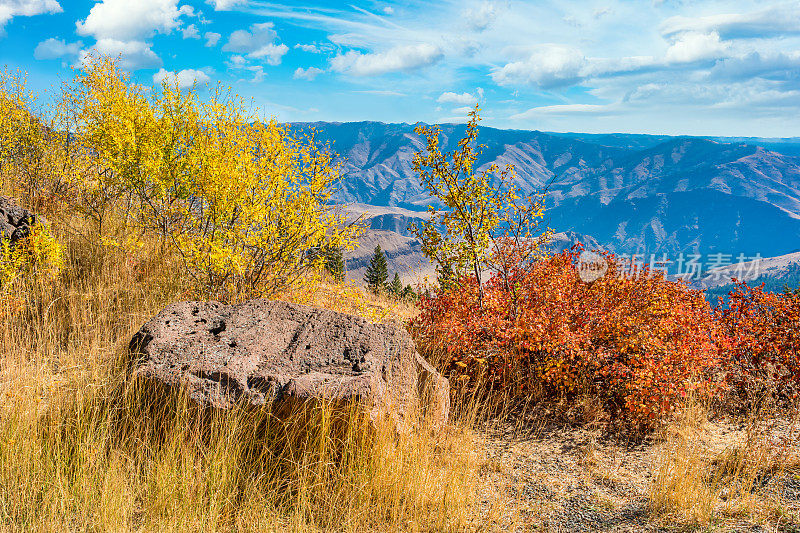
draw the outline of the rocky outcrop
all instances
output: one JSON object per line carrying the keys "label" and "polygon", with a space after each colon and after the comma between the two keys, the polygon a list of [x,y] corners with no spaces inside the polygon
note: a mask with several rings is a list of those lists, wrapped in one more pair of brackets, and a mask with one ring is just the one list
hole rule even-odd
{"label": "rocky outcrop", "polygon": [[20,240],[25,238],[30,235],[31,227],[38,221],[43,222],[45,221],[33,213],[17,205],[11,198],[4,196],[0,196],[0,239],[9,239],[12,246]]}
{"label": "rocky outcrop", "polygon": [[373,324],[359,317],[288,303],[257,299],[237,305],[226,305],[215,302],[181,302],[169,306],[145,324],[130,343],[134,374],[168,386],[184,386],[192,399],[202,405],[225,409],[237,404],[257,406],[279,404],[292,400],[327,399],[337,401],[357,400],[363,403],[374,418],[386,412],[401,422],[408,419],[411,410],[420,407],[438,424],[445,422],[449,413],[449,383],[417,353],[410,336],[400,324]]}

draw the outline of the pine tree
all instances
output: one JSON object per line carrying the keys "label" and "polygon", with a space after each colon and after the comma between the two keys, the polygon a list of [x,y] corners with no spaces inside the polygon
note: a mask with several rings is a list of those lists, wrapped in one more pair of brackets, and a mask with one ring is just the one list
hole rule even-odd
{"label": "pine tree", "polygon": [[393,296],[398,299],[400,298],[403,290],[403,286],[398,273],[396,271],[394,277],[389,289],[392,295]]}
{"label": "pine tree", "polygon": [[374,254],[365,273],[364,280],[369,288],[373,293],[377,294],[383,290],[385,290],[388,277],[388,265],[384,254],[379,245],[376,246]]}
{"label": "pine tree", "polygon": [[405,301],[410,302],[416,300],[417,296],[414,290],[410,284],[408,284],[403,289],[401,294],[401,298]]}
{"label": "pine tree", "polygon": [[337,281],[343,281],[345,276],[345,267],[342,249],[339,247],[326,247],[322,252],[324,260],[324,267]]}

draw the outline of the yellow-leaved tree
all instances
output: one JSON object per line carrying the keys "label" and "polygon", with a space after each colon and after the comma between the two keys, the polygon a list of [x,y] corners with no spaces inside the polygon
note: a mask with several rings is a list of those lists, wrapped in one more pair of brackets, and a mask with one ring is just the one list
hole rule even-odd
{"label": "yellow-leaved tree", "polygon": [[39,112],[36,95],[28,89],[25,75],[4,70],[0,74],[0,173],[4,190],[15,190],[23,196],[27,206],[37,211],[48,210],[53,204],[53,196],[63,190],[67,147],[69,140],[68,130],[56,128],[56,116],[53,112],[49,116]]}
{"label": "yellow-leaved tree", "polygon": [[175,83],[165,82],[152,92],[136,84],[108,57],[89,58],[65,93],[63,106],[72,121],[75,143],[91,152],[93,172],[82,182],[89,212],[98,222],[98,238],[104,238],[102,222],[110,208],[121,212],[141,231],[156,232],[165,247],[170,247],[180,255],[199,296],[210,296],[226,301],[274,294],[302,280],[305,271],[317,267],[322,258],[314,251],[327,247],[351,248],[358,230],[328,205],[340,176],[332,155],[317,146],[313,138],[294,138],[288,128],[271,121],[264,123],[240,98],[218,88],[202,103],[195,89],[183,90]]}
{"label": "yellow-leaved tree", "polygon": [[[63,153],[62,141],[67,137],[57,133],[44,118],[35,114],[36,102],[34,94],[28,89],[25,76],[4,70],[0,74],[0,178],[3,192],[10,190],[20,191],[26,198],[28,204],[41,204],[52,189],[41,176],[50,175],[57,181],[60,157]],[[47,221],[40,217],[31,227],[29,235],[12,246],[9,234],[0,236],[0,298],[6,296],[14,282],[22,276],[52,278],[57,274],[63,263],[61,247],[51,233]]]}
{"label": "yellow-leaved tree", "polygon": [[459,140],[457,149],[450,153],[441,152],[440,143],[440,128],[433,126],[418,126],[415,131],[426,139],[426,147],[414,156],[413,167],[431,196],[441,204],[440,208],[429,206],[430,220],[409,228],[422,242],[423,253],[435,263],[441,283],[446,285],[466,275],[473,275],[477,281],[479,305],[483,300],[483,275],[485,270],[497,272],[507,283],[511,269],[523,267],[540,254],[543,243],[548,239],[549,231],[538,235],[538,224],[543,215],[543,195],[520,198],[518,189],[513,183],[515,172],[512,164],[501,168],[493,163],[483,170],[476,170],[475,165],[483,147],[477,145],[479,114],[480,109],[477,104],[470,112],[464,137]]}

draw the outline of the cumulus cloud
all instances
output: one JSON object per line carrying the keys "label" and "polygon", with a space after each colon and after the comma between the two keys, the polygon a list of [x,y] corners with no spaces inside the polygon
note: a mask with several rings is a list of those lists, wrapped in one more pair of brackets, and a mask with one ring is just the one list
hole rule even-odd
{"label": "cumulus cloud", "polygon": [[573,84],[581,80],[582,70],[586,67],[587,61],[583,54],[575,48],[558,45],[544,45],[534,49],[526,59],[509,63],[502,67],[494,70],[491,75],[492,79],[498,84],[503,86],[529,84],[536,85],[545,88],[553,88]]}
{"label": "cumulus cloud", "polygon": [[219,41],[221,37],[221,34],[214,32],[206,32],[203,37],[206,41],[205,46],[208,47],[212,47],[216,46]]}
{"label": "cumulus cloud", "polygon": [[181,70],[176,72],[172,71],[168,71],[162,68],[152,77],[155,84],[161,84],[165,82],[169,84],[177,84],[179,88],[184,89],[192,88],[196,85],[207,85],[210,81],[210,77],[203,70],[187,69]]}
{"label": "cumulus cloud", "polygon": [[442,103],[449,103],[472,106],[482,99],[484,94],[482,88],[477,88],[475,94],[473,94],[466,92],[460,94],[453,92],[445,92],[438,97],[437,102]]}
{"label": "cumulus cloud", "polygon": [[241,53],[249,53],[255,51],[264,46],[273,42],[277,37],[277,33],[272,22],[252,24],[248,30],[236,30],[230,36],[228,41],[222,50]]}
{"label": "cumulus cloud", "polygon": [[667,50],[665,56],[666,63],[688,63],[708,60],[720,58],[726,54],[729,48],[729,44],[721,41],[718,32],[704,33],[691,32],[681,34],[670,46]]}
{"label": "cumulus cloud", "polygon": [[44,60],[68,57],[73,57],[78,55],[83,45],[80,41],[72,43],[67,43],[62,39],[50,38],[39,43],[34,50],[34,57],[39,60]]}
{"label": "cumulus cloud", "polygon": [[282,58],[288,51],[288,47],[284,44],[274,45],[276,44],[268,44],[249,54],[248,57],[256,59],[261,59],[270,65],[280,65]]}
{"label": "cumulus cloud", "polygon": [[698,32],[705,33],[716,32],[724,39],[755,38],[764,38],[782,36],[788,34],[800,34],[800,9],[796,2],[790,2],[747,13],[737,13],[717,14],[699,17],[674,16],[665,20],[661,26],[662,33],[667,36],[685,32]]}
{"label": "cumulus cloud", "polygon": [[184,39],[199,39],[200,35],[196,25],[191,24],[182,30],[182,35]]}
{"label": "cumulus cloud", "polygon": [[312,81],[320,74],[322,74],[325,70],[318,68],[314,67],[310,67],[305,69],[301,68],[297,68],[294,73],[293,76],[294,79],[302,79]]}
{"label": "cumulus cloud", "polygon": [[103,55],[120,59],[120,67],[126,70],[130,71],[147,68],[154,68],[160,66],[162,63],[161,59],[152,51],[149,44],[141,41],[121,41],[113,39],[100,39],[93,47],[88,50],[82,50],[79,55],[79,62],[84,64],[89,55]]}
{"label": "cumulus cloud", "polygon": [[233,9],[239,7],[244,7],[248,4],[248,0],[206,0],[206,4],[212,5],[216,11],[224,11]]}
{"label": "cumulus cloud", "polygon": [[50,13],[59,13],[63,11],[58,1],[54,0],[0,0],[0,36],[4,36],[4,27],[14,16],[33,16]]}
{"label": "cumulus cloud", "polygon": [[181,26],[180,16],[185,15],[193,15],[194,11],[190,6],[184,6],[178,7],[178,0],[103,0],[93,6],[85,20],[76,21],[77,32],[81,35],[90,35],[99,40],[104,39],[113,39],[119,41],[132,41],[141,40],[152,36],[156,33],[167,34]]}
{"label": "cumulus cloud", "polygon": [[345,54],[337,56],[331,59],[331,67],[334,71],[355,76],[369,76],[386,74],[390,72],[409,71],[433,64],[440,60],[443,54],[439,47],[426,43],[414,45],[398,46],[383,52],[366,54],[354,51],[350,51]]}
{"label": "cumulus cloud", "polygon": [[282,58],[288,51],[288,47],[284,44],[274,44],[278,34],[274,29],[274,24],[269,22],[250,25],[249,30],[236,30],[230,36],[227,43],[223,47],[223,51],[242,53],[251,59],[260,59],[271,65],[277,65],[281,63]]}

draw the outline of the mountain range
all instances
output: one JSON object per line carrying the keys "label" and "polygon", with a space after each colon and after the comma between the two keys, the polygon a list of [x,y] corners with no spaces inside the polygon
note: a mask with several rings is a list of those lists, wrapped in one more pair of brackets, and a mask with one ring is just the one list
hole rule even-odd
{"label": "mountain range", "polygon": [[[555,231],[595,240],[602,247],[620,254],[639,254],[673,258],[689,254],[705,257],[715,254],[750,257],[759,254],[766,258],[800,251],[800,138],[784,139],[675,137],[654,135],[553,133],[480,127],[478,140],[484,147],[476,165],[482,170],[493,164],[515,166],[515,183],[524,194],[546,193],[546,225]],[[293,123],[294,130],[305,134],[314,129],[316,140],[329,146],[342,164],[342,183],[335,200],[362,210],[371,228],[408,237],[406,228],[415,218],[426,217],[425,208],[432,202],[412,169],[412,156],[424,146],[411,124],[388,124],[376,122],[332,123]],[[452,151],[465,133],[465,125],[441,124],[441,150]]]}

